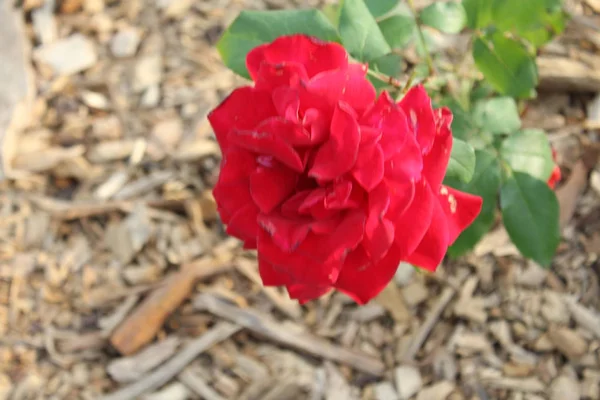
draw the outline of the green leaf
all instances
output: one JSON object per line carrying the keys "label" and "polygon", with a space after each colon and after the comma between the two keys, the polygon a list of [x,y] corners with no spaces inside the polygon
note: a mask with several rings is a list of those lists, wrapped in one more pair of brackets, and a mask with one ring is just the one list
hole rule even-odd
{"label": "green leaf", "polygon": [[491,23],[492,17],[492,10],[493,0],[463,0],[462,4],[466,12],[467,18],[467,24],[469,28],[473,29],[477,29],[485,27]]}
{"label": "green leaf", "polygon": [[500,30],[507,31],[511,31],[519,34],[534,29],[540,25],[542,19],[546,12],[545,0],[503,0],[499,1],[489,1],[494,4],[492,6],[493,22]]}
{"label": "green leaf", "polygon": [[439,106],[447,106],[452,112],[453,116],[452,125],[451,125],[453,137],[466,141],[470,141],[471,138],[478,135],[479,131],[478,127],[474,123],[471,114],[464,109],[458,102],[456,99],[450,97],[443,99]]}
{"label": "green leaf", "polygon": [[503,160],[509,165],[512,170],[527,173],[532,176],[543,181],[547,181],[551,174],[554,166],[552,155],[551,147],[545,132],[541,130],[530,129],[517,132],[504,140],[501,147],[500,154]]}
{"label": "green leaf", "polygon": [[[391,77],[395,77],[399,76],[402,71],[402,58],[399,54],[391,53],[371,61],[368,68]],[[379,90],[389,86],[389,82],[384,82],[370,75],[366,75],[378,91]]]}
{"label": "green leaf", "polygon": [[355,58],[363,62],[370,61],[390,53],[391,49],[374,18],[369,11],[363,0],[343,0],[341,4],[339,23],[338,27],[342,42],[349,53]]}
{"label": "green leaf", "polygon": [[246,56],[249,51],[259,45],[272,41],[280,36],[298,33],[311,35],[326,41],[340,41],[339,37],[335,28],[320,11],[313,9],[309,10],[247,11],[242,11],[225,32],[217,44],[217,48],[226,66],[241,76],[249,78],[245,62]]}
{"label": "green leaf", "polygon": [[456,178],[464,182],[469,182],[472,178],[474,173],[476,161],[475,152],[472,146],[460,139],[454,138],[451,154],[446,173],[447,178],[448,177]]}
{"label": "green leaf", "polygon": [[374,18],[380,17],[384,15],[390,11],[398,4],[399,0],[364,0],[365,3],[369,11]]}
{"label": "green leaf", "polygon": [[464,28],[467,23],[467,17],[466,12],[462,4],[455,2],[435,2],[423,9],[420,14],[420,19],[424,24],[432,27],[442,32],[453,34],[458,33]]}
{"label": "green leaf", "polygon": [[483,150],[475,150],[476,160],[475,171],[472,180],[467,183],[461,182],[455,179],[446,179],[444,183],[453,188],[482,197],[483,201],[482,209],[479,215],[475,220],[468,228],[464,230],[458,238],[448,250],[449,255],[453,257],[459,257],[474,247],[477,243],[490,229],[494,223],[497,206],[497,200],[501,177],[500,172],[500,166],[497,158],[490,152]]}
{"label": "green leaf", "polygon": [[524,46],[516,40],[505,37],[500,31],[475,38],[473,46],[473,55],[475,63],[486,79],[500,94],[518,98],[525,98],[533,96],[538,80],[537,68],[534,57],[530,55]]}
{"label": "green leaf", "polygon": [[397,49],[400,49],[404,47],[415,37],[416,29],[416,24],[414,18],[411,16],[400,14],[395,14],[379,22],[379,27],[390,47]]}
{"label": "green leaf", "polygon": [[500,201],[504,225],[512,241],[524,256],[532,259],[544,266],[548,266],[551,262],[560,241],[559,216],[559,205],[555,193],[549,188],[545,182],[525,173],[515,171],[508,178],[502,186],[500,194]]}
{"label": "green leaf", "polygon": [[473,110],[473,117],[476,124],[482,129],[494,134],[508,134],[518,130],[521,126],[521,121],[515,100],[509,97],[499,97],[495,98],[481,100],[476,103]]}

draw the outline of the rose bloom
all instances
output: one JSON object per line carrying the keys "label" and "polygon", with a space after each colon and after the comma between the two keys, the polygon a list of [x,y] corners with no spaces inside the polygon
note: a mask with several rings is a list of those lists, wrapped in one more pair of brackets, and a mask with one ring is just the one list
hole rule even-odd
{"label": "rose bloom", "polygon": [[379,97],[366,77],[367,65],[349,62],[347,52],[340,44],[323,42],[303,35],[291,35],[254,48],[247,56],[246,64],[254,85],[236,89],[208,116],[223,154],[219,178],[213,192],[227,233],[242,240],[246,249],[257,249],[259,271],[265,286],[285,286],[290,296],[303,303],[320,296],[335,288],[362,304],[373,298],[390,282],[402,260],[433,272],[443,259],[448,247],[480,212],[483,199],[442,185],[452,148],[451,113],[447,108],[432,109],[431,100],[422,86],[413,87],[398,104],[384,91]]}

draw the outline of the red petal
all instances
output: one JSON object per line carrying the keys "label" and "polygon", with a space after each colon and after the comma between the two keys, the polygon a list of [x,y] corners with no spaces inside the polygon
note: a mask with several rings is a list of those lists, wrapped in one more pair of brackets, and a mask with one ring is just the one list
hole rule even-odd
{"label": "red petal", "polygon": [[299,34],[295,35],[282,36],[270,43],[259,46],[249,52],[246,59],[246,64],[253,81],[257,78],[259,69],[262,63],[279,64],[283,62],[295,62],[301,64],[305,67],[309,77],[311,77],[323,71],[346,68],[348,61],[348,57],[347,53],[343,47],[336,43],[325,42],[315,38]]}
{"label": "red petal", "polygon": [[242,87],[235,90],[218,106],[208,115],[208,119],[215,133],[218,142],[224,152],[228,147],[228,135],[233,130],[249,130],[253,129],[257,126],[265,119],[276,114],[276,110],[271,99],[271,93],[257,90],[251,87]]}
{"label": "red petal", "polygon": [[295,220],[275,215],[269,215],[261,214],[258,218],[258,222],[262,229],[268,232],[274,244],[279,247],[282,251],[290,253],[296,250],[300,244],[307,236],[310,231],[310,222],[303,220]]}
{"label": "red petal", "polygon": [[423,239],[414,252],[405,260],[412,264],[431,271],[435,271],[446,253],[449,243],[449,230],[446,216],[439,202],[435,200],[434,204],[431,223]]}
{"label": "red petal", "polygon": [[226,231],[229,235],[234,236],[244,241],[248,241],[253,242],[256,238],[259,230],[257,221],[258,209],[253,203],[249,203],[244,207],[235,212],[228,223]]}
{"label": "red petal", "polygon": [[283,63],[275,64],[263,63],[260,67],[255,82],[255,88],[259,90],[272,91],[276,88],[281,86],[288,87],[296,87],[300,81],[304,81],[308,79],[308,76],[304,67],[302,64],[291,62],[281,62]]}
{"label": "red petal", "polygon": [[366,66],[362,64],[349,64],[348,69],[328,71],[319,74],[306,83],[304,87],[300,86],[300,99],[303,109],[313,108],[321,110],[327,113],[331,112],[340,100],[349,104],[352,109],[361,114],[372,105],[376,97],[375,89],[366,77]]}
{"label": "red petal", "polygon": [[408,124],[408,120],[403,110],[397,105],[386,91],[383,91],[376,103],[368,110],[360,121],[362,125],[365,124],[377,129],[382,133],[380,141],[380,145],[384,155],[385,160],[389,160],[394,155],[402,148],[408,136],[413,136]]}
{"label": "red petal", "polygon": [[394,225],[384,217],[390,205],[390,194],[385,184],[382,184],[369,193],[369,212],[365,226],[365,233],[363,241],[363,245],[369,256],[372,262],[378,262],[387,252],[390,248],[394,240]]}
{"label": "red petal", "polygon": [[326,140],[327,136],[329,132],[330,121],[328,117],[321,111],[314,108],[310,108],[305,111],[304,116],[302,121],[302,125],[310,131],[310,143],[313,145],[319,144]]}
{"label": "red petal", "polygon": [[305,169],[302,160],[299,155],[292,146],[284,140],[287,127],[281,123],[280,118],[270,118],[251,131],[234,130],[229,135],[229,142],[251,151],[261,154],[272,156],[295,171],[301,172]]}
{"label": "red petal", "polygon": [[399,151],[385,162],[385,170],[384,177],[398,181],[416,180],[420,179],[423,169],[423,159],[419,148],[414,138],[408,136]]}
{"label": "red petal", "polygon": [[272,93],[272,98],[278,114],[285,119],[292,122],[299,122],[299,107],[300,103],[298,90],[283,86],[281,86],[274,89]]}
{"label": "red petal", "polygon": [[277,268],[267,261],[259,253],[258,258],[259,273],[261,277],[263,285],[268,286],[280,286],[293,283],[292,277],[284,271]]}
{"label": "red petal", "polygon": [[225,153],[221,162],[217,185],[225,185],[235,183],[239,183],[239,181],[247,179],[257,166],[256,160],[253,154],[242,149],[236,148],[232,148]]}
{"label": "red petal", "polygon": [[352,111],[347,104],[340,102],[336,108],[332,119],[330,137],[319,149],[316,154],[313,167],[309,170],[309,176],[325,180],[332,180],[351,170],[356,161],[360,139],[360,132],[358,124],[355,119]]}
{"label": "red petal", "polygon": [[319,242],[315,234],[309,233],[299,247],[304,248],[304,252],[294,251],[287,251],[279,246],[265,229],[258,229],[258,254],[264,259],[280,270],[290,275],[295,283],[303,283],[313,285],[330,285],[337,277],[342,264],[342,260],[333,260],[327,263],[321,262],[326,257],[317,257],[315,256],[319,249]]}
{"label": "red petal", "polygon": [[426,181],[422,180],[415,185],[415,192],[413,200],[410,205],[398,219],[393,222],[395,226],[395,242],[400,250],[403,257],[407,256],[413,253],[423,238],[429,228],[434,210],[434,203],[437,202]]}
{"label": "red petal", "polygon": [[[393,277],[399,265],[402,253],[396,246],[392,246],[385,257],[379,262],[364,268],[354,268],[350,265],[345,265],[340,274],[337,281],[334,286],[355,300],[358,304],[364,304],[379,294],[387,285]],[[349,264],[351,259],[358,257],[351,253],[349,256]]]}
{"label": "red petal", "polygon": [[309,301],[320,297],[330,291],[332,287],[328,285],[313,285],[297,284],[293,284],[286,287],[286,288],[291,299],[298,299],[300,304],[304,304]]}
{"label": "red petal", "polygon": [[431,104],[431,100],[422,85],[417,85],[410,89],[398,104],[403,109],[409,120],[409,125],[413,128],[416,138],[423,153],[428,153],[430,150],[436,135],[436,128],[433,110]]}
{"label": "red petal", "polygon": [[250,192],[255,203],[263,213],[269,213],[294,191],[297,180],[297,174],[288,168],[281,165],[276,165],[271,168],[259,166],[250,176]]}
{"label": "red petal", "polygon": [[367,191],[369,191],[376,187],[382,180],[384,176],[384,156],[380,146],[376,144],[368,146],[364,146],[359,149],[357,160],[352,172],[353,176],[360,185]]}
{"label": "red petal", "polygon": [[481,197],[459,191],[450,187],[442,186],[438,196],[439,202],[446,216],[448,225],[449,235],[449,244],[453,243],[463,230],[467,228],[476,218],[479,214],[481,210],[483,201]]}
{"label": "red petal", "polygon": [[450,126],[452,119],[452,115],[449,109],[443,108],[435,111],[437,118],[438,131],[430,152],[423,157],[423,175],[428,181],[433,190],[437,190],[442,183],[445,176],[452,149],[452,136]]}

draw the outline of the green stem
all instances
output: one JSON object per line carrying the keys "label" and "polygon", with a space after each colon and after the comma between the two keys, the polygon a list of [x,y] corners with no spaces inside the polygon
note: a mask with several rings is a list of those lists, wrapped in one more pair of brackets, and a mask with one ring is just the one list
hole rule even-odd
{"label": "green stem", "polygon": [[397,79],[395,78],[370,69],[367,69],[367,74],[371,76],[396,88],[402,88],[403,86],[401,82]]}
{"label": "green stem", "polygon": [[427,65],[429,71],[429,75],[435,75],[435,69],[431,55],[428,50],[423,31],[421,26],[421,22],[415,7],[413,0],[407,0],[408,5],[415,20],[419,39],[421,41],[425,55]]}

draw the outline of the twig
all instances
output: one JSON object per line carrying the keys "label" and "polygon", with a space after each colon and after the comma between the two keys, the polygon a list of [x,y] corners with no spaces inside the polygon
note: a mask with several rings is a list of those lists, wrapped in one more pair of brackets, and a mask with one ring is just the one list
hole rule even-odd
{"label": "twig", "polygon": [[218,263],[216,259],[204,258],[183,266],[181,270],[167,278],[166,283],[153,291],[124,322],[119,325],[110,338],[112,345],[122,354],[129,355],[134,353],[153,339],[160,329],[168,316],[185,300],[192,290],[196,282],[200,279],[231,268],[229,264]]}
{"label": "twig", "polygon": [[127,400],[137,398],[144,393],[159,388],[175,376],[200,354],[217,343],[226,339],[240,330],[240,327],[226,322],[221,322],[203,335],[190,343],[180,352],[168,361],[161,367],[146,375],[138,381],[119,390],[101,398],[101,400]]}
{"label": "twig", "polygon": [[411,344],[402,357],[404,362],[408,362],[412,361],[430,333],[433,327],[446,307],[454,296],[456,292],[452,287],[445,287],[437,302],[420,328],[413,337]]}
{"label": "twig", "polygon": [[394,87],[399,89],[403,87],[403,84],[397,79],[393,77],[387,75],[380,72],[369,69],[367,69],[367,74],[377,79]]}
{"label": "twig", "polygon": [[178,378],[180,381],[203,399],[208,400],[226,400],[221,396],[215,391],[199,376],[193,372],[189,368],[179,373]]}
{"label": "twig", "polygon": [[384,371],[385,367],[381,360],[356,351],[337,346],[310,334],[288,326],[283,326],[270,317],[249,309],[243,309],[230,304],[214,295],[206,293],[197,297],[193,303],[196,308],[205,310],[219,317],[228,319],[260,335],[268,338],[278,343],[310,354],[314,356],[339,362],[376,376],[380,376]]}

